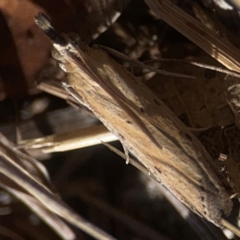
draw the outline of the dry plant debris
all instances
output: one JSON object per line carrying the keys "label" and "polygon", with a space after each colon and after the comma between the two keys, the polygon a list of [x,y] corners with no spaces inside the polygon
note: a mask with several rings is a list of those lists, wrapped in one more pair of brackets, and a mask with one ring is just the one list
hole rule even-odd
{"label": "dry plant debris", "polygon": [[[96,1],[43,1],[17,0],[9,1],[5,0],[0,3],[1,14],[0,29],[2,35],[0,47],[0,85],[1,109],[0,130],[5,136],[1,135],[0,208],[0,234],[3,239],[89,239],[89,234],[98,239],[194,239],[230,239],[234,237],[228,231],[223,232],[192,213],[150,179],[128,166],[104,146],[97,146],[64,153],[51,154],[51,144],[57,144],[56,139],[60,139],[64,144],[79,140],[78,133],[88,128],[94,132],[97,128],[109,135],[90,110],[76,102],[74,88],[63,89],[60,83],[66,79],[65,73],[60,70],[56,61],[49,56],[50,44],[34,23],[33,19],[40,11],[45,12],[62,32],[76,32],[86,44],[100,44],[129,56],[134,61],[111,56],[131,72],[160,98],[200,141],[210,154],[218,182],[227,194],[235,196],[232,214],[227,220],[237,226],[238,213],[239,173],[239,89],[238,18],[236,6],[230,4],[231,10],[225,10],[215,1],[163,1],[148,0],[144,1]],[[189,65],[190,61],[217,67],[211,70]],[[182,77],[159,75],[152,69],[175,73]],[[134,160],[133,165],[145,172],[144,167]],[[166,198],[175,206],[176,210],[172,209]],[[28,153],[21,148],[25,145],[29,148]],[[142,68],[139,63],[143,63],[148,69]],[[16,145],[9,140],[20,143]]]}

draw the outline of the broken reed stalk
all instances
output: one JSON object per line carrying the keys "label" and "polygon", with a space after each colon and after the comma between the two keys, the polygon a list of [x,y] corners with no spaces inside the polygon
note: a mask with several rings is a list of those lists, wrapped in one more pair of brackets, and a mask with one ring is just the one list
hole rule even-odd
{"label": "broken reed stalk", "polygon": [[197,20],[185,12],[175,4],[168,0],[145,0],[145,1],[155,15],[167,23],[178,31],[186,37],[227,68],[236,72],[240,72],[240,50],[231,44],[227,39],[205,26]]}
{"label": "broken reed stalk", "polygon": [[30,149],[41,149],[45,153],[60,152],[72,150],[100,144],[103,142],[109,142],[118,140],[117,137],[107,130],[107,128],[103,125],[99,125],[88,128],[74,130],[70,132],[56,134],[45,137],[33,139],[22,140],[19,144],[19,148]]}

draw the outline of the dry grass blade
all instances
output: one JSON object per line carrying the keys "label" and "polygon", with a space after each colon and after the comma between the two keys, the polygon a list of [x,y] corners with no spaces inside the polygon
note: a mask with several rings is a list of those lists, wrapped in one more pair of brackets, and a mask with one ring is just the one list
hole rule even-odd
{"label": "dry grass blade", "polygon": [[153,13],[161,19],[162,19],[197,45],[227,68],[236,72],[240,72],[240,51],[228,41],[223,37],[214,32],[194,18],[189,15],[169,0],[159,1],[161,0],[144,0],[148,5]]}
{"label": "dry grass blade", "polygon": [[17,163],[26,170],[28,171],[28,173],[33,175],[39,179],[47,185],[51,185],[49,180],[49,176],[47,171],[43,165],[33,158],[27,154],[21,151],[10,141],[1,133],[0,134],[0,142],[3,146],[5,148],[14,154],[11,156],[14,157],[15,162]]}
{"label": "dry grass blade", "polygon": [[0,184],[1,187],[10,193],[25,204],[27,206],[41,219],[47,224],[63,239],[68,240],[72,240],[76,238],[76,237],[73,231],[57,216],[47,210],[46,209],[41,203],[31,196],[27,194],[7,186],[3,184]]}
{"label": "dry grass blade", "polygon": [[32,176],[28,172],[15,162],[13,158],[8,153],[3,144],[0,150],[0,173],[5,176],[9,180],[14,182],[18,186],[26,191],[35,198],[48,210],[53,213],[54,213],[79,228],[86,233],[97,239],[115,239],[106,233],[84,219],[78,215],[64,204],[61,200],[57,197],[47,188]]}

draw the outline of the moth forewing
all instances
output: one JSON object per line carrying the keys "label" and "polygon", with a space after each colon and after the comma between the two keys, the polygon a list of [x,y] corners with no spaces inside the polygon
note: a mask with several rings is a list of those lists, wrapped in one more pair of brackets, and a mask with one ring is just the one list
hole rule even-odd
{"label": "moth forewing", "polygon": [[88,106],[110,131],[117,135],[124,146],[134,155],[135,155],[156,179],[161,182],[181,201],[197,213],[217,225],[221,226],[222,213],[229,214],[232,207],[232,203],[227,192],[222,186],[220,181],[216,175],[210,164],[210,156],[200,144],[196,138],[169,109],[140,82],[124,68],[110,58],[106,53],[99,49],[95,49],[84,46],[84,49],[80,48],[73,42],[70,41],[65,47],[58,44],[53,45],[61,53],[65,71],[68,76],[68,84],[80,95],[86,106]]}

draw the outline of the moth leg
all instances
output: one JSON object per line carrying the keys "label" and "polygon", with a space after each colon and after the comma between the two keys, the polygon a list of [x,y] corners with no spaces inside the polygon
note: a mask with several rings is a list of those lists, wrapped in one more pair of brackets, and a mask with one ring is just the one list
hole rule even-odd
{"label": "moth leg", "polygon": [[126,164],[129,164],[130,162],[129,152],[125,145],[123,143],[122,146],[124,151],[126,162]]}
{"label": "moth leg", "polygon": [[61,82],[63,88],[75,99],[77,99],[75,100],[81,104],[81,105],[86,106],[86,105],[81,97],[73,87],[65,82]]}

